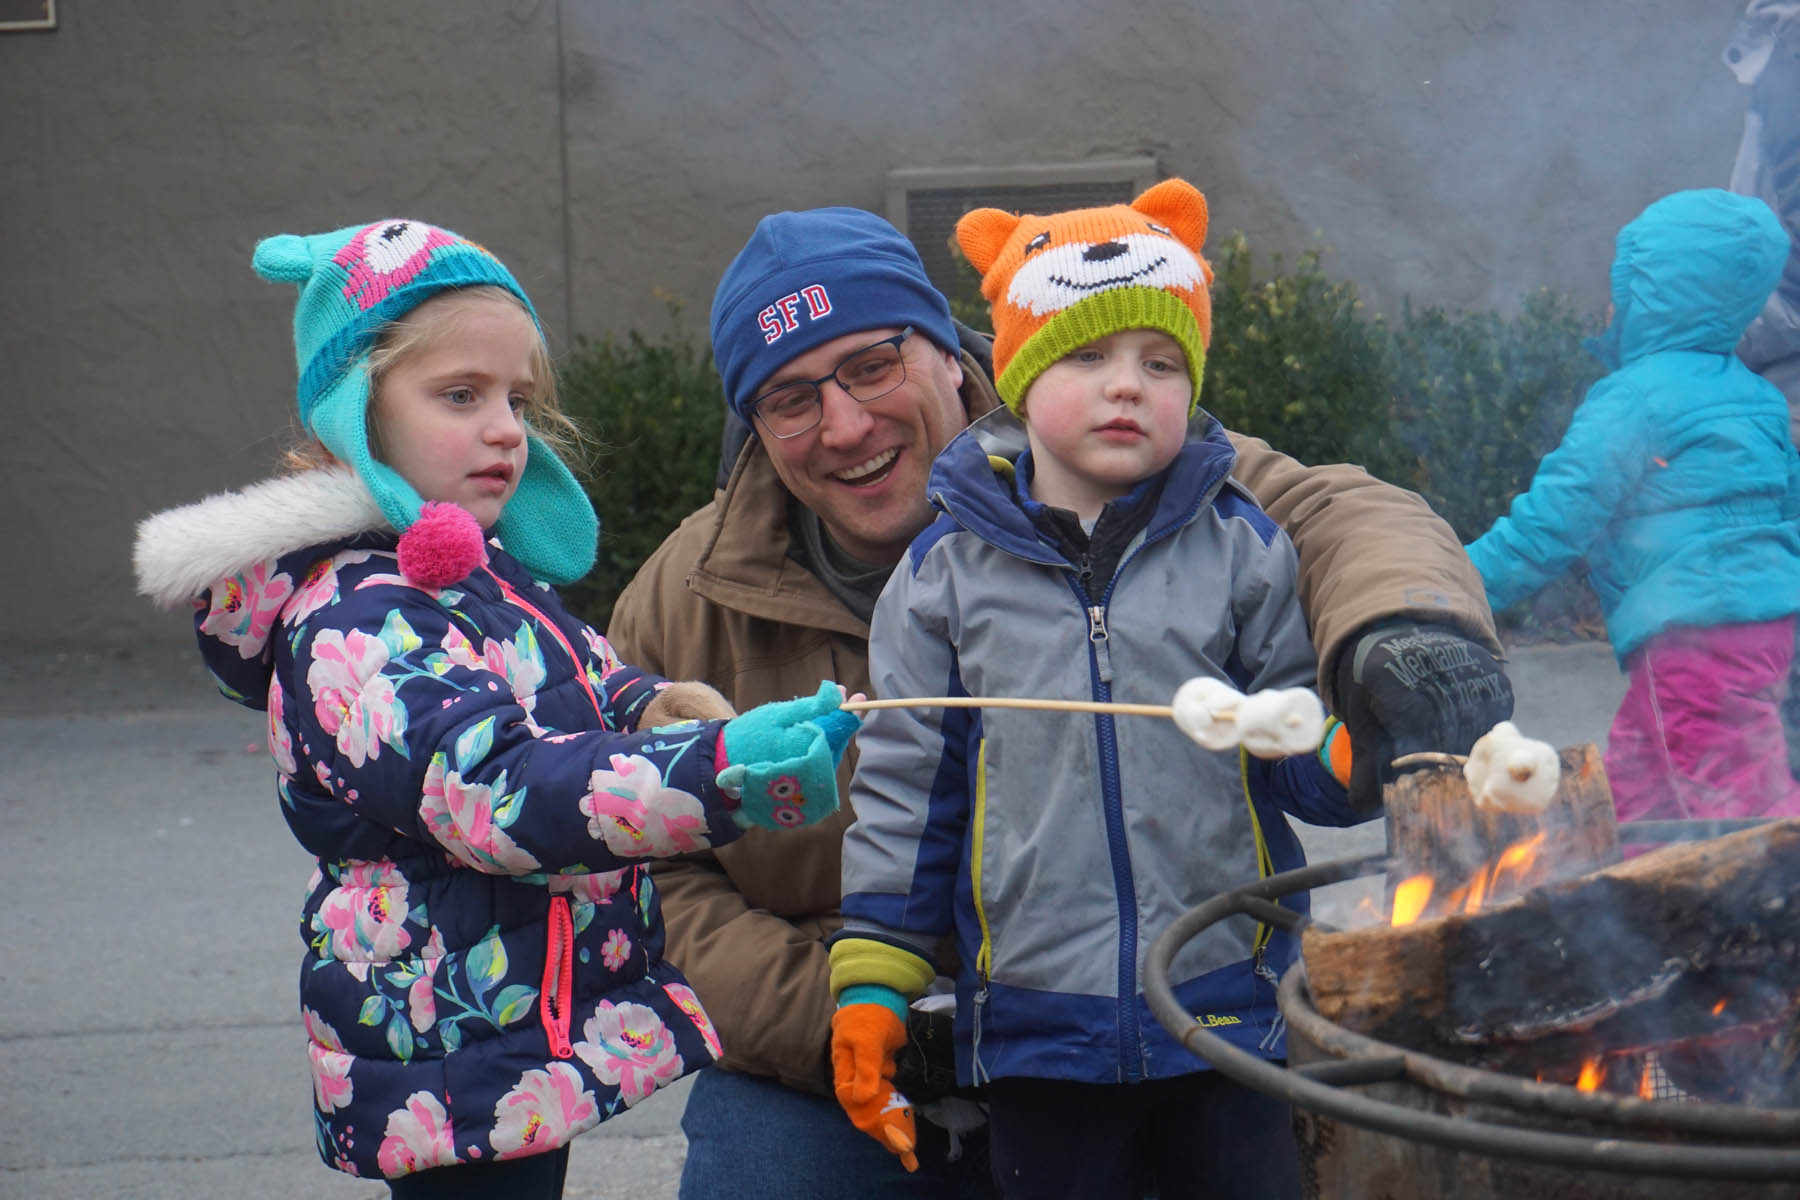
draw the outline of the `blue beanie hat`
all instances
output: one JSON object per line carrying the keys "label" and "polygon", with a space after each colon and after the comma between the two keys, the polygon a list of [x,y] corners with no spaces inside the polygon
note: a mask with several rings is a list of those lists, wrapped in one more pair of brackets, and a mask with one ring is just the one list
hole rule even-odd
{"label": "blue beanie hat", "polygon": [[[405,532],[418,518],[424,500],[399,474],[373,457],[368,443],[369,353],[384,327],[445,290],[484,285],[500,286],[518,298],[537,323],[535,310],[510,272],[487,250],[448,231],[418,221],[388,220],[311,236],[280,234],[257,243],[253,267],[265,279],[300,286],[293,328],[299,374],[297,401],[300,420],[332,453],[356,472],[397,532]],[[559,585],[579,578],[593,566],[599,522],[583,489],[553,450],[532,434],[525,469],[494,530],[508,552],[539,577]]]}
{"label": "blue beanie hat", "polygon": [[954,352],[959,344],[946,298],[930,283],[915,247],[892,224],[872,213],[847,206],[766,215],[726,270],[716,290],[711,311],[711,337],[715,362],[731,407],[748,422],[748,403],[779,367],[819,345],[858,331],[911,325],[942,349]]}

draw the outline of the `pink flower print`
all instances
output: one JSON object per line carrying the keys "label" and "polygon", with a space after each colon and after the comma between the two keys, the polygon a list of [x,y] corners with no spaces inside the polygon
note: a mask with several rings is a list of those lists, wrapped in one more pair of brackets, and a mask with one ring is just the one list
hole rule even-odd
{"label": "pink flower print", "polygon": [[602,959],[605,966],[615,972],[621,969],[629,959],[632,948],[632,941],[623,928],[615,928],[610,931],[602,946]]}
{"label": "pink flower print", "polygon": [[615,871],[585,874],[550,875],[547,880],[548,889],[552,894],[565,893],[581,903],[596,905],[609,900],[619,889],[632,868],[625,868]]}
{"label": "pink flower print", "polygon": [[494,1125],[490,1140],[498,1159],[518,1157],[564,1145],[570,1138],[598,1123],[601,1115],[593,1093],[585,1088],[579,1072],[568,1063],[552,1061],[547,1068],[527,1070],[516,1085],[495,1104]]}
{"label": "pink flower print", "polygon": [[292,581],[285,573],[275,572],[273,559],[256,565],[244,573],[220,580],[211,587],[209,612],[200,625],[200,631],[236,648],[242,658],[247,660],[261,655],[284,602],[292,590]]}
{"label": "pink flower print", "polygon": [[715,1059],[722,1055],[722,1044],[711,1019],[702,1006],[695,992],[688,985],[677,983],[664,984],[664,990],[683,1013],[687,1015],[701,1035],[709,1051]]}
{"label": "pink flower print", "polygon": [[391,864],[359,864],[341,876],[338,886],[326,894],[319,906],[316,919],[330,932],[328,951],[333,959],[345,963],[389,962],[413,941],[404,926],[408,913],[408,883]]}
{"label": "pink flower print", "polygon": [[408,1011],[413,1028],[422,1034],[436,1022],[435,998],[435,974],[446,954],[441,932],[434,927],[419,953],[417,964],[419,976],[410,986],[408,992]]}
{"label": "pink flower print", "polygon": [[581,1040],[573,1043],[573,1049],[603,1083],[618,1087],[623,1104],[628,1108],[681,1075],[683,1065],[670,1030],[651,1007],[629,1002],[616,1005],[603,999],[583,1027]]}
{"label": "pink flower print", "polygon": [[589,782],[590,791],[579,802],[581,811],[590,817],[588,830],[591,837],[604,840],[609,850],[622,857],[664,857],[707,847],[705,810],[698,799],[685,791],[666,787],[654,762],[640,755],[614,755],[610,757],[611,768],[592,771]]}
{"label": "pink flower print", "polygon": [[318,611],[335,602],[340,590],[338,574],[342,568],[365,561],[374,555],[374,551],[366,550],[344,550],[333,556],[319,559],[307,570],[281,612],[281,618],[290,625],[297,625]]}
{"label": "pink flower print", "polygon": [[528,725],[538,732],[532,718],[537,692],[545,680],[547,673],[543,658],[534,638],[523,636],[514,641],[485,639],[479,651],[460,630],[452,626],[439,643],[444,654],[433,666],[440,674],[450,666],[487,671],[502,677],[515,698],[526,711]]}
{"label": "pink flower print", "polygon": [[597,670],[602,677],[624,665],[605,637],[590,627],[583,625],[582,635],[590,656],[590,672]]}
{"label": "pink flower print", "polygon": [[375,306],[395,289],[409,283],[431,260],[433,250],[441,246],[456,244],[456,240],[444,231],[423,223],[402,220],[376,222],[357,232],[333,257],[333,262],[344,269],[348,277],[342,293],[365,311]]}
{"label": "pink flower print", "polygon": [[529,873],[542,866],[535,857],[517,845],[495,822],[492,787],[464,782],[458,772],[448,770],[446,754],[435,755],[427,770],[420,810],[426,829],[453,857],[476,869],[496,873]]}
{"label": "pink flower print", "polygon": [[339,751],[356,767],[379,757],[382,742],[403,753],[407,714],[398,699],[394,682],[381,673],[390,659],[386,642],[355,629],[345,633],[329,629],[321,631],[312,643],[313,660],[308,669],[307,685],[312,695],[315,717],[326,732],[335,736]]}
{"label": "pink flower print", "polygon": [[387,1118],[384,1137],[377,1154],[377,1161],[385,1177],[396,1178],[422,1170],[455,1164],[456,1160],[453,1131],[446,1111],[437,1097],[426,1091],[417,1091],[408,1096],[404,1108],[391,1112]]}
{"label": "pink flower print", "polygon": [[303,1007],[303,1020],[308,1036],[308,1050],[315,1091],[315,1103],[319,1112],[328,1114],[350,1104],[353,1097],[353,1085],[348,1075],[354,1058],[345,1052],[340,1035],[312,1009]]}
{"label": "pink flower print", "polygon": [[503,677],[512,693],[530,715],[534,709],[537,689],[545,682],[547,672],[542,655],[534,638],[522,637],[514,641],[487,639],[482,648],[483,663],[487,669]]}
{"label": "pink flower print", "polygon": [[483,663],[472,642],[454,623],[447,627],[444,637],[440,640],[440,646],[444,653],[445,666],[439,672],[451,665],[470,669],[482,669]]}
{"label": "pink flower print", "polygon": [[268,747],[279,773],[284,777],[291,777],[297,772],[297,761],[294,755],[292,739],[285,722],[285,691],[281,676],[276,674],[271,676],[266,703],[268,734]]}

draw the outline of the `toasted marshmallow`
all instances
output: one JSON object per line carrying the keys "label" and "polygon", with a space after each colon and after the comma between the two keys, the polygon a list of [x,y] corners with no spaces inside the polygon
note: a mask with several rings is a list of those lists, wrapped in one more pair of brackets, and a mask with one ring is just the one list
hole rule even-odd
{"label": "toasted marshmallow", "polygon": [[1223,750],[1233,748],[1237,743],[1236,713],[1246,697],[1223,681],[1210,677],[1195,677],[1181,684],[1172,701],[1172,720],[1187,736],[1207,750]]}
{"label": "toasted marshmallow", "polygon": [[1324,732],[1324,712],[1316,695],[1306,688],[1272,689],[1246,695],[1215,678],[1201,677],[1185,681],[1172,701],[1173,721],[1185,734],[1207,750],[1225,750],[1240,745],[1257,757],[1272,758],[1310,752],[1317,749]]}
{"label": "toasted marshmallow", "polygon": [[1476,741],[1463,768],[1463,773],[1477,806],[1493,810],[1517,812],[1535,812],[1545,809],[1557,792],[1560,778],[1560,760],[1554,748],[1545,742],[1524,737],[1511,722],[1503,721]]}
{"label": "toasted marshmallow", "polygon": [[1321,703],[1315,693],[1306,688],[1267,689],[1245,696],[1237,711],[1238,742],[1251,754],[1264,758],[1274,758],[1311,752],[1317,749],[1324,734],[1325,717]]}

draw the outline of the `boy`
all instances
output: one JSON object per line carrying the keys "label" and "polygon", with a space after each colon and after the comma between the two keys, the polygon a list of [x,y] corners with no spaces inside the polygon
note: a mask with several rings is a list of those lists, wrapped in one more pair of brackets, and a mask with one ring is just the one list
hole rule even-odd
{"label": "boy", "polygon": [[[901,709],[871,714],[853,792],[857,821],[844,840],[844,929],[831,944],[836,1094],[857,1126],[908,1159],[912,1118],[890,1081],[908,1002],[931,982],[936,938],[953,932],[959,953],[957,1045],[961,1081],[988,1084],[994,1175],[1007,1196],[1129,1196],[1144,1163],[1162,1197],[1298,1194],[1298,1173],[1287,1108],[1204,1069],[1153,1021],[1141,993],[1143,949],[1175,916],[1251,875],[1297,867],[1303,857],[1280,809],[1319,824],[1349,824],[1347,743],[1333,721],[1324,744],[1339,756],[1263,760],[1199,749],[1168,721],[1009,710]],[[1193,423],[1210,321],[1204,199],[1189,183],[1169,179],[1126,206],[1031,218],[978,209],[956,231],[994,307],[996,385],[1007,406],[958,436],[934,465],[929,495],[942,514],[914,543],[877,604],[871,638],[872,679],[878,696],[973,695],[1166,702],[1187,677],[1209,674],[1245,691],[1310,684],[1316,663],[1295,591],[1294,548],[1229,474],[1235,456],[1216,421]],[[1272,1058],[1283,1054],[1273,986],[1294,953],[1287,939],[1243,920],[1191,943],[1173,965],[1177,996],[1212,1027]]]}

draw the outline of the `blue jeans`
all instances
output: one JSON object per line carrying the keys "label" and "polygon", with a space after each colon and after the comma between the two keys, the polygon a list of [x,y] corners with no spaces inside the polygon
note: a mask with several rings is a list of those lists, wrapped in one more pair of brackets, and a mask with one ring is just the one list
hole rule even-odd
{"label": "blue jeans", "polygon": [[681,1121],[688,1145],[679,1194],[681,1200],[713,1200],[724,1195],[739,1200],[839,1200],[844,1197],[988,1200],[995,1195],[987,1165],[985,1127],[963,1137],[959,1161],[947,1161],[948,1141],[942,1130],[923,1119],[918,1121],[920,1170],[908,1174],[897,1158],[855,1127],[833,1099],[792,1089],[767,1078],[734,1073],[713,1066],[698,1072]]}

